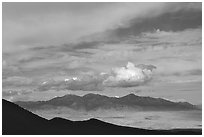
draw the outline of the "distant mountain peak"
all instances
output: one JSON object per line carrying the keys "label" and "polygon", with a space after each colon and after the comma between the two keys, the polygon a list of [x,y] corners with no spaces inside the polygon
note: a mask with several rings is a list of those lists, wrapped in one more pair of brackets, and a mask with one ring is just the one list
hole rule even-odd
{"label": "distant mountain peak", "polygon": [[131,93],[122,97],[136,97],[138,95],[133,94],[135,93]]}
{"label": "distant mountain peak", "polygon": [[89,111],[94,111],[98,109],[115,109],[122,108],[120,109],[127,108],[133,110],[144,110],[192,110],[197,109],[199,108],[187,102],[174,102],[167,100],[159,98],[146,97],[142,96],[138,96],[132,93],[122,97],[110,97],[103,95],[90,93],[83,96],[79,96],[71,94],[66,95],[61,97],[54,98],[50,100],[46,101],[28,102],[22,102],[20,101],[15,103],[23,107],[24,108],[33,110],[40,109],[50,109],[58,107],[65,107],[77,110],[81,109]]}
{"label": "distant mountain peak", "polygon": [[129,99],[133,99],[133,100],[137,98],[142,98],[142,96],[135,95],[134,93],[130,93],[130,94],[120,97],[122,99],[126,98]]}
{"label": "distant mountain peak", "polygon": [[82,97],[88,97],[99,96],[103,96],[103,95],[91,93],[87,93],[89,94],[86,94]]}

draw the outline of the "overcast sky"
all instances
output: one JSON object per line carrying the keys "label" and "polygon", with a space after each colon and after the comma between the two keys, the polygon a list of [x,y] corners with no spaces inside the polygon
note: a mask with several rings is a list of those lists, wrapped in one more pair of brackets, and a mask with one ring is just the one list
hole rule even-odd
{"label": "overcast sky", "polygon": [[[192,102],[201,103],[202,61],[202,7],[201,3],[3,3],[3,59],[2,63],[3,67],[3,97],[12,100],[26,100],[40,98],[45,93],[51,97],[68,93],[86,93],[90,91],[110,95],[122,95],[134,91],[141,90],[140,94],[145,95],[160,96],[172,99],[183,99]],[[152,65],[156,67],[151,73],[147,72],[136,80],[128,81],[129,73],[140,74],[143,69],[139,64]],[[162,89],[158,89],[159,85],[166,87],[167,83],[176,84],[171,87],[181,86],[181,88],[166,92]],[[69,88],[64,84],[65,78],[67,81],[74,77],[81,78],[80,82],[76,80],[68,83]],[[123,79],[126,83],[118,82],[118,79]],[[112,82],[111,86],[103,83],[107,82]],[[153,93],[147,92],[152,89],[156,88]],[[129,67],[125,67],[129,61]],[[104,77],[99,74],[107,74]],[[189,88],[188,84],[193,85]]]}

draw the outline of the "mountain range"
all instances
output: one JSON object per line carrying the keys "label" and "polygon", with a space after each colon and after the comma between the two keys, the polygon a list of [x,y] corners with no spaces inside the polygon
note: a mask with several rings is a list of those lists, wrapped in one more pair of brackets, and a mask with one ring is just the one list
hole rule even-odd
{"label": "mountain range", "polygon": [[172,110],[170,111],[189,110],[196,110],[200,109],[198,107],[187,102],[174,102],[160,98],[156,98],[148,97],[138,96],[134,94],[130,94],[119,98],[117,97],[110,97],[102,95],[89,93],[83,96],[79,96],[70,94],[60,97],[57,97],[50,100],[44,101],[39,101],[33,102],[35,101],[26,101],[28,102],[20,101],[15,102],[13,103],[17,104],[22,107],[29,110],[48,109],[54,109],[58,107],[65,107],[77,110],[94,111],[100,109],[115,109],[117,110],[126,109],[130,110],[147,111],[151,110],[156,111],[167,111]]}
{"label": "mountain range", "polygon": [[60,118],[54,118],[50,120],[45,119],[36,115],[29,111],[24,109],[13,103],[5,100],[3,98],[2,103],[2,134],[5,135],[69,135],[123,135],[152,135],[165,134],[169,135],[172,134],[183,135],[187,135],[191,134],[193,135],[197,134],[201,135],[203,130],[199,129],[182,129],[162,130],[150,130],[135,128],[120,126],[119,126],[101,121],[96,119],[92,119],[85,121],[72,121]]}

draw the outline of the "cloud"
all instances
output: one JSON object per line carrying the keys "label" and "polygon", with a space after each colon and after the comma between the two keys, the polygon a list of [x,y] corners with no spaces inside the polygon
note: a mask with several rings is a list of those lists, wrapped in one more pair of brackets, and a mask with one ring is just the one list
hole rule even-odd
{"label": "cloud", "polygon": [[11,89],[9,90],[10,89],[2,91],[2,96],[5,97],[10,97],[22,95],[26,95],[32,93],[31,91],[21,90],[15,90]]}
{"label": "cloud", "polygon": [[2,74],[3,78],[9,75],[16,73],[19,69],[17,66],[9,64],[7,61],[3,60],[2,61],[2,72],[3,70]]}
{"label": "cloud", "polygon": [[156,68],[155,66],[151,65],[139,65],[135,66],[133,63],[129,62],[128,63],[126,66],[127,67],[116,68],[112,70],[112,75],[107,78],[104,82],[104,83],[106,86],[117,87],[125,87],[138,86],[143,84],[150,80],[152,77],[152,70]]}
{"label": "cloud", "polygon": [[114,36],[107,36],[106,39],[111,39],[114,37],[115,39],[113,40],[117,41],[115,40],[121,41],[119,40],[124,39],[132,35],[133,36],[139,35],[144,32],[147,32],[155,30],[170,31],[176,32],[177,31],[182,31],[186,29],[193,28],[197,28],[201,26],[202,26],[202,11],[193,11],[195,10],[190,11],[186,11],[180,10],[181,11],[170,13],[165,13],[159,16],[151,18],[148,18],[142,19],[139,21],[136,19],[131,21],[130,26],[126,27],[122,27],[115,30],[114,31],[115,38]]}
{"label": "cloud", "polygon": [[95,74],[84,74],[78,77],[72,77],[66,78],[63,80],[51,80],[42,82],[40,86],[38,88],[39,91],[56,90],[74,90],[91,91],[100,91],[104,89],[103,84],[102,86],[103,78],[103,77],[99,75]]}
{"label": "cloud", "polygon": [[18,95],[20,93],[17,91],[3,91],[2,94],[3,97],[12,96]]}
{"label": "cloud", "polygon": [[170,43],[172,47],[173,46],[180,46],[184,45],[185,46],[200,45],[202,42],[202,30],[199,26],[198,28],[190,29],[186,29],[182,31],[172,32],[174,31],[165,31],[161,30],[150,32],[146,32],[142,33],[142,37],[138,38],[138,40],[142,42],[143,41],[147,41],[152,43],[150,44],[156,44],[161,45],[163,42],[163,44],[168,43],[166,44]]}
{"label": "cloud", "polygon": [[[88,90],[92,91],[99,90],[99,91],[109,87],[121,87],[136,86],[147,83],[152,77],[152,72],[148,67],[152,68],[151,65],[134,65],[134,69],[120,66],[130,60],[135,64],[153,64],[158,67],[153,76],[162,80],[172,80],[172,81],[184,79],[190,80],[199,79],[202,75],[202,28],[197,26],[201,25],[202,3],[123,3],[87,4],[79,3],[81,4],[58,3],[49,5],[37,3],[33,4],[20,3],[16,5],[12,3],[3,4],[3,64],[3,66],[3,85],[14,89],[22,87],[28,87],[31,83],[25,84],[27,80],[15,78],[20,81],[11,80],[13,76],[20,76],[28,78],[37,79],[35,84],[38,86],[38,91],[57,90]],[[123,31],[126,37],[118,41],[114,42],[114,35],[123,35]],[[142,79],[131,78],[128,81],[129,74],[134,72]],[[81,71],[85,72],[90,71],[95,71],[99,74],[80,74]],[[131,31],[140,31],[137,34],[133,33],[128,33]],[[100,34],[106,37],[100,41]],[[87,41],[82,38],[86,37],[91,38]],[[72,77],[76,77],[81,80],[73,80]],[[109,74],[111,68],[116,68]],[[101,77],[100,72],[106,72]],[[65,82],[64,79],[71,79]],[[96,36],[94,40],[92,36]]]}
{"label": "cloud", "polygon": [[136,66],[133,63],[129,62],[128,63],[126,67],[112,69],[111,73],[102,72],[100,73],[91,72],[81,73],[81,75],[76,77],[72,77],[66,78],[62,80],[54,80],[52,79],[41,83],[38,88],[39,91],[56,90],[72,90],[93,91],[101,91],[105,89],[107,87],[127,87],[138,86],[144,84],[149,81],[152,77],[152,73],[153,69],[156,69],[156,67],[152,65],[145,65],[141,64]]}
{"label": "cloud", "polygon": [[75,80],[71,80],[66,89],[72,90],[76,90],[91,91],[100,91],[104,89],[103,85],[102,84],[103,80],[99,75],[98,77],[92,76],[84,76],[83,78],[78,80],[79,79]]}
{"label": "cloud", "polygon": [[[186,75],[192,75],[200,77],[199,72],[200,71],[189,73],[194,70],[202,70],[202,45],[201,47],[202,38],[201,27],[196,29],[189,29],[176,32],[159,30],[161,31],[146,32],[121,43],[106,43],[102,44],[96,48],[86,49],[78,49],[75,51],[79,52],[88,53],[88,56],[75,56],[69,52],[61,52],[61,49],[56,47],[50,49],[48,47],[43,50],[32,51],[21,54],[12,54],[5,56],[7,59],[2,61],[3,73],[3,78],[15,76],[21,76],[35,78],[44,81],[48,80],[52,84],[45,86],[46,85],[39,86],[41,90],[46,91],[44,90],[54,89],[58,90],[67,88],[64,84],[57,83],[61,77],[62,83],[66,76],[81,76],[80,72],[94,71],[101,72],[108,72],[111,68],[115,68],[116,66],[120,66],[128,61],[139,64],[143,63],[146,64],[153,64],[158,67],[155,73],[156,76],[160,75],[164,81],[164,77],[169,77],[169,79],[176,79],[168,76],[174,75],[178,79]],[[95,83],[91,83],[95,81],[93,80],[89,82],[75,81],[71,87],[74,91],[79,86],[83,90],[103,90]],[[88,88],[82,88],[78,85],[84,85]],[[47,79],[54,79],[55,83]],[[42,57],[43,59],[35,58],[37,57]],[[11,82],[10,86],[12,86]]]}
{"label": "cloud", "polygon": [[89,35],[93,35],[96,33],[103,32],[107,30],[111,30],[122,27],[125,27],[129,25],[130,20],[134,19],[138,20],[146,18],[152,18],[168,12],[175,12],[179,10],[200,10],[201,4],[199,3],[194,4],[190,3],[185,3],[181,4],[175,3],[103,3],[95,3],[91,4],[83,3],[20,3],[3,3],[3,52],[9,52],[23,49],[38,45],[47,45],[45,46],[58,45],[73,42],[81,42],[79,39],[82,37]]}
{"label": "cloud", "polygon": [[192,70],[188,73],[191,75],[197,75],[202,76],[202,69],[194,69],[196,70]]}
{"label": "cloud", "polygon": [[[112,50],[105,52],[107,53],[100,54],[100,58],[105,57],[109,61],[115,58],[114,62],[119,61],[125,58],[132,61],[141,63],[142,62],[146,63],[150,63],[154,62],[154,65],[159,66],[156,72],[156,75],[173,75],[177,74],[178,78],[184,75],[194,75],[194,73],[188,73],[191,71],[198,70],[202,70],[202,30],[200,27],[193,29],[188,29],[181,31],[174,32],[172,31],[164,31],[162,30],[149,32],[145,32],[138,36],[134,36],[125,42],[125,44],[122,43],[117,45],[119,48],[112,49],[109,47],[114,47],[109,44],[107,47]],[[107,55],[111,52],[114,53],[111,57]],[[122,46],[126,47],[120,51]]]}
{"label": "cloud", "polygon": [[139,15],[137,15],[137,12],[133,17],[129,19],[125,19],[126,21],[122,23],[115,28],[114,29],[97,33],[83,37],[83,39],[79,38],[82,42],[85,38],[86,41],[93,41],[114,42],[118,42],[132,35],[138,35],[144,32],[152,31],[158,28],[165,31],[181,31],[190,28],[196,28],[202,26],[202,16],[201,3],[172,3],[168,3],[168,6],[166,5],[154,9],[153,12],[146,14],[146,11]]}
{"label": "cloud", "polygon": [[32,79],[24,77],[16,76],[11,76],[13,77],[8,77],[5,79],[3,79],[2,86],[5,87],[14,86],[18,87],[25,86],[30,86],[32,83],[33,82]]}

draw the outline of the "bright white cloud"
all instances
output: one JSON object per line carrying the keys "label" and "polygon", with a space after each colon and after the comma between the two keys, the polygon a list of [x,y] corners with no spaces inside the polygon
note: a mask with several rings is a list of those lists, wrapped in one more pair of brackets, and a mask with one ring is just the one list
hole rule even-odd
{"label": "bright white cloud", "polygon": [[104,82],[105,85],[108,86],[116,86],[122,87],[137,86],[143,84],[152,78],[152,69],[154,69],[157,67],[150,65],[152,66],[146,65],[141,65],[135,66],[133,63],[129,62],[128,63],[126,66],[127,67],[116,68],[112,70],[112,75],[107,78]]}

